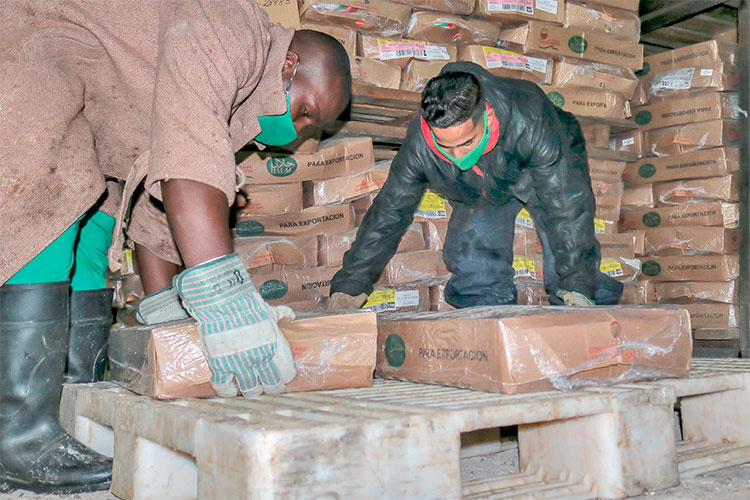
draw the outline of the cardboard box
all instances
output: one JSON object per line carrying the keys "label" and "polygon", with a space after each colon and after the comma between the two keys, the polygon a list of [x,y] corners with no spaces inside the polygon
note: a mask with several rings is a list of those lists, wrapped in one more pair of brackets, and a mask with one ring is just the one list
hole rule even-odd
{"label": "cardboard box", "polygon": [[551,83],[553,72],[553,60],[546,57],[542,58],[525,55],[499,48],[479,45],[465,45],[458,48],[458,60],[473,62],[483,67],[496,76],[528,80],[536,83],[545,84]]}
{"label": "cardboard box", "polygon": [[238,209],[238,213],[247,215],[264,214],[278,214],[299,213],[303,209],[302,198],[302,182],[294,183],[262,184],[249,184],[245,185],[240,188],[241,192],[247,197],[247,204],[243,209]]}
{"label": "cardboard box", "polygon": [[682,306],[689,311],[692,328],[733,328],[738,326],[739,320],[739,310],[734,305],[728,304],[686,304]]}
{"label": "cardboard box", "polygon": [[444,62],[433,62],[413,60],[408,65],[402,72],[400,89],[410,91],[421,91],[426,85],[429,80],[437,76],[440,72],[445,64]]}
{"label": "cardboard box", "polygon": [[452,207],[449,202],[444,199],[441,195],[428,191],[423,196],[415,213],[414,222],[421,222],[437,220],[449,220],[452,214]]}
{"label": "cardboard box", "polygon": [[[342,232],[330,233],[319,236],[318,255],[318,261],[321,266],[341,266],[344,254],[355,240],[357,232],[359,228],[356,227]],[[425,250],[426,247],[421,224],[414,223],[408,228],[397,249],[397,252],[409,252]]]}
{"label": "cardboard box", "polygon": [[609,124],[603,123],[588,123],[586,124],[581,124],[581,129],[588,147],[589,146],[608,150],[610,142],[610,128]]}
{"label": "cardboard box", "polygon": [[529,282],[524,282],[522,283],[516,283],[517,295],[517,301],[518,305],[535,306],[549,306],[549,297],[546,291],[543,283]]}
{"label": "cardboard box", "polygon": [[429,287],[430,293],[430,311],[451,311],[456,309],[452,306],[445,301],[444,294],[445,284],[435,285]]}
{"label": "cardboard box", "polygon": [[693,67],[717,62],[736,63],[737,48],[736,44],[718,40],[710,40],[651,55],[644,58],[644,65],[643,70],[639,76],[643,78],[649,75],[663,72],[668,70],[689,67]]}
{"label": "cardboard box", "polygon": [[[618,221],[610,221],[599,218],[594,218],[595,234],[610,234],[618,232]],[[533,220],[529,212],[524,208],[519,211],[515,221],[515,231],[522,231],[535,228]]]}
{"label": "cardboard box", "polygon": [[618,134],[612,135],[609,146],[609,150],[634,153],[639,157],[643,156],[646,152],[645,133],[638,128]]}
{"label": "cardboard box", "polygon": [[504,24],[516,24],[530,20],[534,20],[558,24],[562,24],[565,19],[565,0],[477,0],[477,6],[474,14],[500,21]]}
{"label": "cardboard box", "polygon": [[387,179],[390,168],[390,161],[380,161],[372,168],[365,171],[346,176],[330,178],[325,180],[311,181],[309,190],[305,192],[305,205],[312,205],[321,206],[341,203],[380,190]]}
{"label": "cardboard box", "polygon": [[262,297],[272,305],[276,305],[302,301],[317,301],[329,295],[330,281],[339,268],[331,267],[316,267],[310,269],[280,272],[262,275],[251,276],[251,280]]}
{"label": "cardboard box", "polygon": [[318,0],[301,0],[302,7],[301,18],[303,22],[312,22],[342,27],[376,34],[387,37],[392,36],[400,37],[405,31],[411,9],[410,7],[385,0],[347,0],[346,4],[336,4]]}
{"label": "cardboard box", "polygon": [[374,166],[374,160],[371,137],[361,137],[360,138],[334,139],[321,142],[319,151],[315,153],[302,153],[287,155],[260,152],[251,154],[239,163],[239,168],[245,175],[244,183],[249,184],[269,184],[281,182],[294,182],[323,179],[338,176],[348,175],[370,169]]}
{"label": "cardboard box", "polygon": [[515,256],[522,256],[531,257],[542,254],[542,247],[538,237],[536,231],[532,230],[526,230],[522,231],[517,231],[514,233],[513,252]]}
{"label": "cardboard box", "polygon": [[436,219],[428,221],[421,222],[423,229],[423,233],[428,250],[442,250],[445,240],[449,221],[446,219]]}
{"label": "cardboard box", "polygon": [[639,184],[624,189],[622,199],[622,208],[629,208],[654,207],[655,203],[655,199],[652,184]]}
{"label": "cardboard box", "polygon": [[632,259],[622,256],[614,256],[612,257],[602,257],[600,264],[600,271],[605,274],[622,282],[628,282],[637,279],[640,275],[640,261],[637,259]]}
{"label": "cardboard box", "polygon": [[641,308],[612,308],[578,309],[513,306],[501,306],[440,313],[382,315],[378,324],[378,352],[376,376],[507,393],[570,388],[595,378],[597,385],[660,377],[686,377],[690,364],[692,343],[688,313],[683,309]]}
{"label": "cardboard box", "polygon": [[657,303],[656,296],[656,288],[654,284],[649,281],[633,281],[625,283],[624,282],[623,293],[618,304],[627,305],[644,305]]}
{"label": "cardboard box", "polygon": [[725,176],[705,178],[701,179],[683,180],[653,184],[653,190],[657,205],[671,205],[701,201],[720,201],[735,202],[739,201],[740,174],[731,174]]}
{"label": "cardboard box", "polygon": [[624,42],[606,37],[587,33],[577,29],[568,29],[535,21],[532,21],[521,26],[504,28],[500,31],[499,38],[508,49],[525,53],[536,52],[589,60],[624,67],[634,70],[640,70],[643,64],[643,46]]}
{"label": "cardboard box", "polygon": [[709,255],[675,256],[646,257],[641,259],[641,270],[646,279],[657,281],[728,281],[736,279],[739,275],[739,260],[736,254],[728,255]]}
{"label": "cardboard box", "polygon": [[360,57],[354,57],[351,62],[351,70],[352,78],[360,80],[364,83],[383,88],[399,89],[401,81],[401,68],[396,65],[377,60]]}
{"label": "cardboard box", "polygon": [[427,42],[403,39],[385,39],[370,35],[360,34],[358,38],[358,47],[359,55],[367,58],[379,60],[405,68],[411,60],[419,60],[437,62],[448,62],[457,61],[457,47],[450,45],[440,45]]}
{"label": "cardboard box", "polygon": [[668,70],[654,75],[643,80],[643,88],[649,101],[658,101],[665,98],[677,98],[700,93],[726,91],[738,91],[740,83],[738,68],[733,64],[718,62],[683,68]]}
{"label": "cardboard box", "polygon": [[735,145],[739,144],[739,122],[735,120],[715,120],[675,126],[646,131],[646,148],[649,153],[657,156],[678,154],[696,150]]}
{"label": "cardboard box", "polygon": [[621,182],[622,174],[626,166],[626,163],[622,161],[589,159],[589,169],[592,182],[616,183]]}
{"label": "cardboard box", "polygon": [[367,300],[360,309],[377,313],[390,312],[421,312],[430,310],[430,296],[429,287],[425,286],[417,287],[412,287],[405,286],[401,287],[391,287],[377,288],[368,296]]}
{"label": "cardboard box", "polygon": [[399,3],[403,3],[419,9],[430,10],[452,14],[465,15],[471,14],[475,6],[475,0],[393,0]]}
{"label": "cardboard box", "polygon": [[737,94],[729,93],[710,93],[705,95],[663,100],[633,110],[634,121],[643,130],[648,130],[682,124],[722,119],[737,119],[739,115],[739,99]]}
{"label": "cardboard box", "polygon": [[655,288],[655,293],[659,302],[680,303],[691,303],[705,301],[734,304],[737,304],[739,300],[739,288],[736,281],[724,281],[720,282],[670,282],[656,283]]}
{"label": "cardboard box", "polygon": [[604,118],[625,119],[630,116],[630,110],[629,103],[622,95],[610,92],[583,88],[560,88],[551,86],[539,85],[553,104],[569,112],[581,116]]}
{"label": "cardboard box", "polygon": [[621,9],[600,5],[587,4],[572,2],[566,2],[564,28],[581,30],[587,33],[592,33],[618,40],[637,44],[640,39],[640,19],[637,13]]}
{"label": "cardboard box", "polygon": [[260,237],[256,236],[248,238],[235,238],[233,242],[234,250],[240,257],[251,275],[262,273],[272,265],[279,270],[293,270],[310,268],[318,266],[318,244],[317,237]]}
{"label": "cardboard box", "polygon": [[350,58],[357,56],[357,34],[355,30],[343,27],[307,22],[302,22],[302,29],[309,29],[321,32],[329,35],[338,40],[343,46]]}
{"label": "cardboard box", "polygon": [[724,254],[736,252],[740,247],[739,230],[720,227],[678,227],[668,228],[646,229],[646,252],[650,255],[684,255],[709,253],[716,254]]}
{"label": "cardboard box", "polygon": [[[115,329],[111,333],[109,354],[112,381],[136,393],[159,399],[195,397],[211,397],[215,395],[210,385],[211,374],[201,348],[196,322],[183,322]],[[286,387],[286,392],[362,387],[371,387],[376,354],[376,318],[373,312],[356,313],[302,318],[289,322],[280,322],[280,328],[290,343],[298,375]]]}
{"label": "cardboard box", "polygon": [[543,257],[540,253],[528,256],[520,255],[514,255],[512,266],[514,270],[514,281],[542,281],[544,278],[544,272]]}
{"label": "cardboard box", "polygon": [[601,256],[604,258],[617,258],[622,257],[632,259],[635,257],[635,236],[630,233],[620,233],[616,234],[597,234],[596,237],[600,244]]}
{"label": "cardboard box", "polygon": [[270,24],[279,24],[286,28],[300,29],[300,18],[297,1],[293,0],[280,0],[272,2],[258,2],[258,6],[268,14]]}
{"label": "cardboard box", "polygon": [[596,205],[596,210],[595,217],[606,220],[619,220],[621,203],[623,191],[623,186],[622,181],[613,184],[593,181],[592,186],[594,190]]}
{"label": "cardboard box", "polygon": [[552,85],[559,88],[577,87],[590,88],[612,92],[620,94],[626,99],[631,99],[639,81],[631,69],[611,65],[568,58],[563,58],[555,63],[552,81]]}
{"label": "cardboard box", "polygon": [[427,11],[415,11],[411,16],[408,23],[407,34],[408,38],[427,41],[437,44],[454,44],[458,43],[465,44],[495,45],[499,35],[500,25],[496,22],[470,18],[464,18],[459,16]]}
{"label": "cardboard box", "polygon": [[628,163],[623,173],[623,178],[631,183],[648,183],[681,179],[702,178],[726,175],[739,170],[739,153],[736,147],[716,148],[684,153],[679,155],[650,158],[645,158],[637,162]]}
{"label": "cardboard box", "polygon": [[639,8],[639,4],[640,0],[597,0],[597,4],[610,7],[614,7],[634,12],[638,12]]}
{"label": "cardboard box", "polygon": [[620,226],[622,230],[635,229],[646,229],[659,227],[696,226],[716,226],[730,228],[737,227],[739,214],[737,204],[717,202],[704,202],[654,208],[642,208],[623,211],[621,215]]}
{"label": "cardboard box", "polygon": [[235,236],[240,237],[257,236],[261,235],[268,236],[314,236],[347,229],[354,226],[354,210],[350,204],[308,208],[297,214],[263,215],[238,215],[234,229]]}
{"label": "cardboard box", "polygon": [[399,253],[395,254],[382,273],[376,285],[381,286],[424,285],[429,285],[444,279],[447,275],[441,252],[426,250],[424,251]]}
{"label": "cardboard box", "polygon": [[360,226],[365,215],[378,193],[377,192],[373,192],[355,200],[353,200],[351,204],[354,210],[355,215],[354,226]]}

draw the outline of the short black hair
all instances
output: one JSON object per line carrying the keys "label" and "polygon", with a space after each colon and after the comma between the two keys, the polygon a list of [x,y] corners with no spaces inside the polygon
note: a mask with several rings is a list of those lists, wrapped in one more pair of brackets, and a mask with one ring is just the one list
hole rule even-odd
{"label": "short black hair", "polygon": [[[340,80],[342,93],[341,100],[344,107],[350,102],[352,90],[352,80],[349,56],[341,42],[326,33],[308,29],[302,29],[295,32],[290,49],[298,53],[303,52],[309,57],[311,55],[321,58],[321,65],[329,71],[330,78]],[[313,77],[322,76],[318,74]]]}
{"label": "short black hair", "polygon": [[483,111],[481,88],[478,80],[470,73],[453,71],[444,73],[430,80],[423,91],[421,102],[422,115],[430,127],[443,128],[449,128],[464,122],[470,118],[476,121]]}

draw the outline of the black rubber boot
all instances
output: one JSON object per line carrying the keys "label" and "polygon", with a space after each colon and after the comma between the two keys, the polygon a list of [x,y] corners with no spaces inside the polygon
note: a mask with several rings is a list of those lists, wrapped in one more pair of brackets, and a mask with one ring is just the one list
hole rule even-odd
{"label": "black rubber boot", "polygon": [[70,330],[67,366],[64,379],[64,383],[89,383],[103,380],[110,330],[112,323],[112,305],[113,289],[99,289],[86,291],[72,291],[70,298]]}
{"label": "black rubber boot", "polygon": [[69,282],[27,285],[4,285],[0,287],[0,492],[19,488],[41,493],[54,493],[63,494],[108,489],[111,481],[111,460],[94,452],[67,434],[58,422],[58,410],[67,352],[69,309]]}

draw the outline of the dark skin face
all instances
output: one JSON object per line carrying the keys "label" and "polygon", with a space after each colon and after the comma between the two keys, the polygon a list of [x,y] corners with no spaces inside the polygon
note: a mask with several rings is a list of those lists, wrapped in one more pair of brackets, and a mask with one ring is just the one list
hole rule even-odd
{"label": "dark skin face", "polygon": [[[471,119],[452,127],[444,128],[430,127],[439,146],[450,155],[456,158],[460,158],[469,152],[480,142],[484,131],[484,122],[481,118],[475,121]],[[488,122],[490,125],[495,118],[495,112],[493,108],[488,111]]]}

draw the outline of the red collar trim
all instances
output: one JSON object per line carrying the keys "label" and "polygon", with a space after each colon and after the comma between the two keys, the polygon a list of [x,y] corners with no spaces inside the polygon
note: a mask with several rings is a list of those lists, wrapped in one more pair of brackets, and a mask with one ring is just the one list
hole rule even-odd
{"label": "red collar trim", "polygon": [[[450,160],[438,150],[433,137],[432,132],[424,117],[420,115],[421,131],[426,142],[432,152],[445,161],[450,162]],[[484,155],[490,151],[497,145],[499,138],[499,125],[497,117],[496,115],[491,124],[491,133],[489,142],[482,154]],[[485,101],[486,109],[488,110],[492,109],[487,101]]]}

